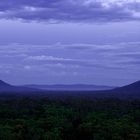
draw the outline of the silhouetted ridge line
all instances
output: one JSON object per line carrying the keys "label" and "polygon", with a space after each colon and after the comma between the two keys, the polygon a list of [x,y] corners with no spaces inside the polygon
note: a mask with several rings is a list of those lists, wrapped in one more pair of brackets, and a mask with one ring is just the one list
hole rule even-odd
{"label": "silhouetted ridge line", "polygon": [[140,92],[140,81],[137,81],[133,83],[119,88],[114,89],[117,90],[122,91],[126,91],[130,92],[131,91],[136,92]]}
{"label": "silhouetted ridge line", "polygon": [[14,86],[7,83],[1,80],[0,81],[0,91],[1,93],[6,92],[10,92],[8,93],[12,92],[16,92],[14,93],[21,92],[23,93],[24,91],[26,93],[27,92],[38,91],[38,90],[34,88],[30,88],[21,86]]}

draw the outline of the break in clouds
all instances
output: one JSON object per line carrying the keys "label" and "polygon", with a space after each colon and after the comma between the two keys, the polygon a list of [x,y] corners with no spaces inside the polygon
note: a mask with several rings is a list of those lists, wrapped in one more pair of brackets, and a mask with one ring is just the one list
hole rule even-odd
{"label": "break in clouds", "polygon": [[125,21],[136,20],[140,20],[140,0],[1,0],[0,3],[0,18],[3,19],[20,19],[28,21],[36,21],[55,22],[100,22]]}

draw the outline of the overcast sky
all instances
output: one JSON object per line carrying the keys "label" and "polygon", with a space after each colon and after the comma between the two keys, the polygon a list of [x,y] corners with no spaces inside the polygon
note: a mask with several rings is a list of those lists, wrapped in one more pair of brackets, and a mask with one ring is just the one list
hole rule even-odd
{"label": "overcast sky", "polygon": [[31,1],[23,0],[1,0],[0,3],[0,79],[4,80],[13,84],[59,84],[74,84],[79,83],[88,84],[121,86],[135,81],[140,80],[140,4],[140,0],[29,0]]}

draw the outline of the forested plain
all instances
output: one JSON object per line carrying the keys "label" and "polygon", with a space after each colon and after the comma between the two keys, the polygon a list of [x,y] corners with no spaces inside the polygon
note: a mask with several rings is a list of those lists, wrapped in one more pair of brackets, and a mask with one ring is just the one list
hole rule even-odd
{"label": "forested plain", "polygon": [[69,99],[49,99],[45,97],[41,99],[23,98],[18,99],[14,98],[10,99],[0,99],[0,140],[140,140],[140,100],[132,100],[110,99]]}

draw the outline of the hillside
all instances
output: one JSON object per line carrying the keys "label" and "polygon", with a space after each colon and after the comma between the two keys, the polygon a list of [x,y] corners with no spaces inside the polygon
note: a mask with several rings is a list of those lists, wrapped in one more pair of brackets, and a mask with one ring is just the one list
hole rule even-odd
{"label": "hillside", "polygon": [[20,86],[14,86],[7,83],[1,80],[0,81],[0,93],[7,92],[5,93],[9,92],[7,93],[12,92],[16,93],[21,92],[28,92],[39,91],[37,89],[24,87]]}

